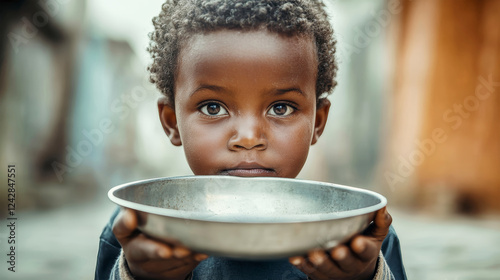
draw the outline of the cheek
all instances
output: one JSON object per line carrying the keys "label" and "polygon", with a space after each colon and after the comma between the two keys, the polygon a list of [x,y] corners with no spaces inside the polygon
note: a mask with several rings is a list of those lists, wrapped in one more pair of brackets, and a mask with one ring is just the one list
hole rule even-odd
{"label": "cheek", "polygon": [[227,128],[223,125],[215,125],[198,122],[192,121],[194,122],[188,122],[186,126],[185,126],[181,135],[183,142],[190,146],[196,147],[200,147],[204,149],[209,147],[212,145],[220,145],[224,140],[227,136]]}
{"label": "cheek", "polygon": [[287,160],[301,161],[305,161],[307,157],[312,138],[312,130],[313,128],[310,122],[304,121],[299,123],[288,129],[283,129],[276,131],[275,136],[275,142],[274,147],[279,150],[283,155],[287,155]]}
{"label": "cheek", "polygon": [[219,127],[205,124],[201,124],[195,121],[187,121],[182,128],[181,138],[187,160],[191,168],[196,175],[204,175],[212,169],[212,165],[216,160],[217,155],[221,154],[221,150],[226,149],[227,144],[226,143],[225,131]]}
{"label": "cheek", "polygon": [[284,129],[279,127],[274,134],[278,136],[279,140],[282,144],[280,145],[291,146],[309,146],[311,142],[312,138],[313,125],[309,120],[309,118],[303,118],[303,119],[296,121],[293,125],[288,127]]}

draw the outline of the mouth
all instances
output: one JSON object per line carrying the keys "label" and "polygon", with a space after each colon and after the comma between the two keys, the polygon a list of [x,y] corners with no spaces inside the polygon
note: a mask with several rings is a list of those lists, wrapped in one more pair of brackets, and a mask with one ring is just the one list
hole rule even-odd
{"label": "mouth", "polygon": [[244,177],[276,177],[277,175],[274,169],[264,167],[256,163],[243,162],[245,163],[241,163],[234,167],[222,170],[219,175],[224,175]]}

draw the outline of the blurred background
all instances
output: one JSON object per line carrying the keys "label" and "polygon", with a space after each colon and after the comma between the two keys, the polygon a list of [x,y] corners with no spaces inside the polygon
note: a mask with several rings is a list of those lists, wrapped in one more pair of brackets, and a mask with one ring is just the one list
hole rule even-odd
{"label": "blurred background", "polygon": [[[499,279],[500,271],[500,120],[500,0],[326,0],[338,42],[338,86],[330,97],[332,106],[325,134],[313,148],[305,168],[299,177],[371,189],[387,196],[395,227],[401,240],[406,270],[410,279]],[[158,14],[163,1],[113,0],[52,0],[30,1],[0,1],[0,162],[2,167],[0,193],[0,279],[93,279],[99,235],[115,206],[107,200],[106,192],[114,185],[147,178],[191,174],[181,149],[171,145],[158,120],[156,103],[159,93],[148,81],[147,66],[150,60],[146,50],[152,17]],[[8,272],[8,223],[7,170],[9,165],[16,165],[16,273]]]}

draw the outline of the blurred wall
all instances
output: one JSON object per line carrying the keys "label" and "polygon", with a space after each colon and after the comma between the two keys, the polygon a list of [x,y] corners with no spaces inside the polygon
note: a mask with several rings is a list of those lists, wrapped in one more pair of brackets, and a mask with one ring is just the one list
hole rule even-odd
{"label": "blurred wall", "polygon": [[[3,132],[0,142],[0,147],[2,154],[1,162],[4,166],[8,164],[15,164],[18,168],[17,180],[22,186],[17,189],[17,195],[24,198],[17,200],[16,207],[20,209],[29,206],[39,206],[50,205],[53,201],[57,201],[61,193],[52,191],[57,183],[49,163],[64,157],[64,148],[68,143],[68,128],[75,83],[75,72],[77,65],[77,51],[82,32],[81,26],[76,23],[84,18],[82,12],[85,2],[77,1],[63,5],[32,1],[10,1],[2,3],[1,53],[0,76],[1,119],[0,126]],[[51,199],[38,199],[44,188],[53,194]],[[2,203],[5,194],[2,190]],[[7,175],[2,173],[2,177]]]}
{"label": "blurred wall", "polygon": [[392,95],[392,113],[387,153],[381,175],[381,184],[385,184],[394,199],[403,204],[440,213],[452,212],[475,213],[500,210],[500,127],[498,123],[500,116],[500,1],[475,1],[424,0],[420,1],[403,1],[402,9],[397,26],[393,28],[395,49],[394,88]]}
{"label": "blurred wall", "polygon": [[[145,60],[147,42],[147,35],[152,29],[151,21],[152,13],[135,20],[143,23],[130,27],[134,6],[144,7],[137,15],[149,11],[158,12],[162,1],[152,1],[145,5],[138,1],[130,3],[127,9],[118,2],[104,4],[96,1],[13,1],[2,2],[0,72],[0,128],[3,132],[0,138],[1,165],[17,164],[19,185],[18,192],[17,209],[53,208],[72,203],[90,200],[115,185],[128,181],[169,175],[184,164],[171,165],[163,162],[182,157],[181,151],[169,153],[164,147],[170,147],[158,120],[156,105],[158,91],[149,83]],[[2,206],[6,200],[6,190],[2,187],[0,194]],[[0,176],[5,179],[6,173],[2,172]],[[123,11],[129,11],[128,18]],[[109,13],[102,14],[107,8]]]}
{"label": "blurred wall", "polygon": [[387,8],[385,0],[368,0],[346,1],[326,1],[337,42],[337,51],[336,56],[339,69],[337,75],[337,86],[329,97],[332,105],[330,110],[329,117],[324,133],[317,144],[312,147],[308,162],[300,176],[310,179],[327,181],[347,185],[370,189],[375,189],[374,179],[377,175],[377,165],[381,156],[381,150],[386,129],[384,117],[384,113],[388,108],[386,101],[387,93],[386,76],[388,69],[386,61],[388,56],[384,51],[387,39],[387,28],[393,24],[395,14],[400,11]]}

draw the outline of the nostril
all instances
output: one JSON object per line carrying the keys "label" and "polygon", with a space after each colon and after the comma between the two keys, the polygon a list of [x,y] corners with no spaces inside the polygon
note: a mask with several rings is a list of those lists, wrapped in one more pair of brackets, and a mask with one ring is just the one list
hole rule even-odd
{"label": "nostril", "polygon": [[261,143],[260,144],[252,145],[234,145],[232,146],[232,150],[250,150],[254,149],[259,150],[264,150],[266,147],[266,145]]}
{"label": "nostril", "polygon": [[267,145],[267,140],[262,130],[262,126],[255,123],[249,124],[245,123],[235,128],[232,134],[227,143],[228,149],[236,151],[237,150],[251,150],[253,149],[262,150],[266,149]]}
{"label": "nostril", "polygon": [[254,148],[259,149],[264,149],[266,146],[263,144],[259,144],[255,146],[254,147]]}

